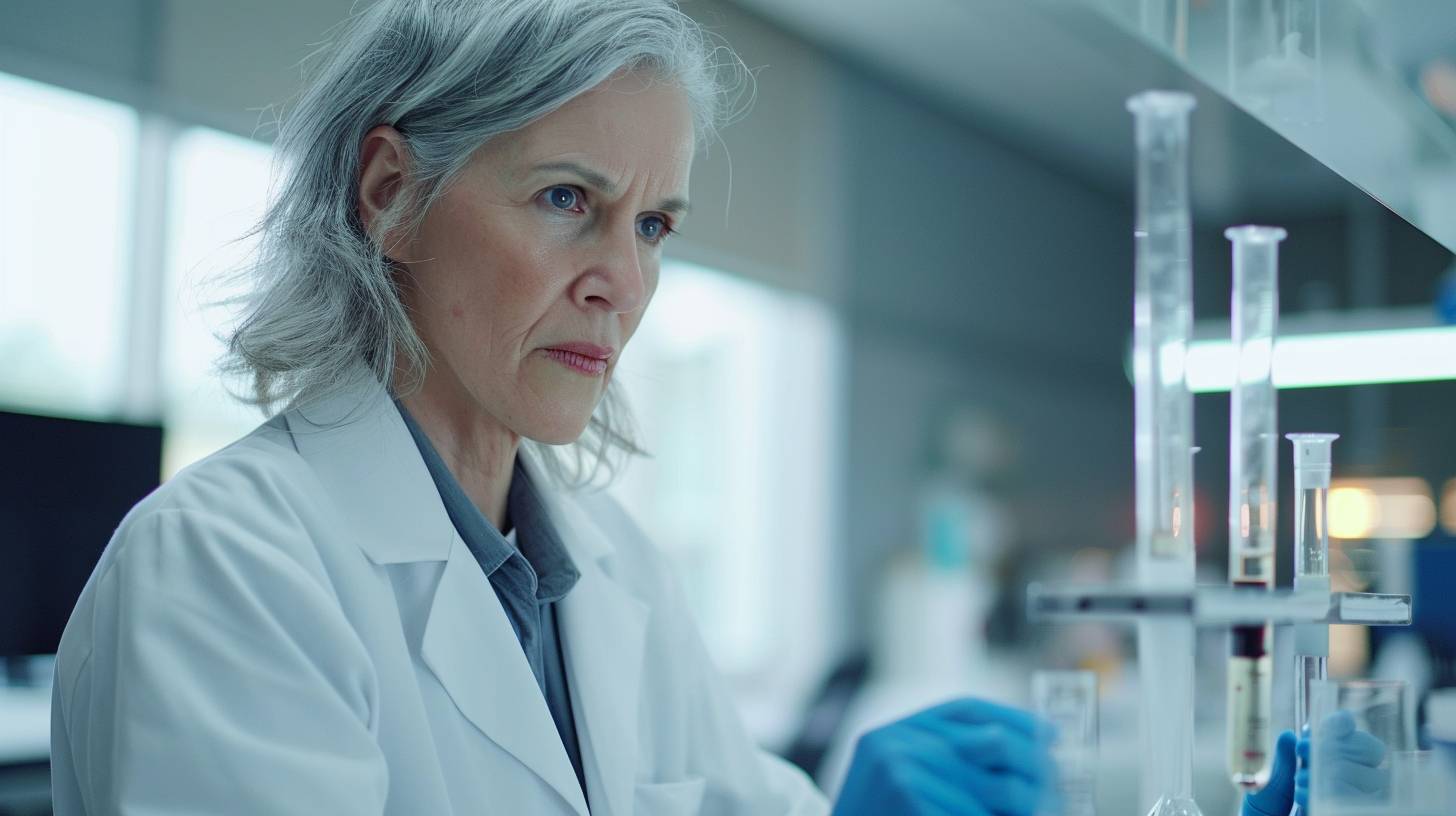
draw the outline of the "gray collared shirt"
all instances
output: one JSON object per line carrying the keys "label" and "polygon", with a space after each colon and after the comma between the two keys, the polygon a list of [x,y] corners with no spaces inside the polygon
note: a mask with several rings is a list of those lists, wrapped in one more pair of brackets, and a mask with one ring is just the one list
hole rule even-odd
{"label": "gray collared shirt", "polygon": [[418,447],[455,528],[487,576],[513,628],[543,694],[585,796],[586,788],[578,740],[575,728],[555,607],[581,577],[550,519],[542,498],[517,458],[508,497],[509,538],[494,527],[463,490],[430,441],[399,400],[395,402]]}

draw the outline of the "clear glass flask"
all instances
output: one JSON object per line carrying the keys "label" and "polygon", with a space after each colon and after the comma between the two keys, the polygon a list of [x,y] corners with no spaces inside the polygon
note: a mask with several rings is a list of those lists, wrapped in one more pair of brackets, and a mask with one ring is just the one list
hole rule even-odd
{"label": "clear glass flask", "polygon": [[[1137,153],[1133,375],[1135,395],[1135,445],[1138,576],[1144,586],[1166,588],[1191,587],[1195,581],[1192,512],[1192,401],[1184,373],[1192,317],[1189,189],[1188,184],[1188,119],[1196,103],[1189,93],[1151,90],[1128,99],[1127,107],[1134,116]],[[1202,814],[1192,797],[1192,735],[1194,632],[1189,621],[1148,619],[1139,624],[1139,661],[1145,700],[1142,709],[1144,798],[1154,802],[1152,816]]]}
{"label": "clear glass flask", "polygon": [[[1329,561],[1329,533],[1327,525],[1327,501],[1332,469],[1331,448],[1340,435],[1331,433],[1293,433],[1285,435],[1293,444],[1294,480],[1294,588],[1298,591],[1330,592]],[[1310,724],[1309,705],[1311,684],[1325,679],[1329,649],[1328,627],[1324,622],[1295,625],[1295,725],[1298,730]]]}
{"label": "clear glass flask", "polygon": [[[1230,397],[1230,499],[1229,503],[1230,583],[1237,587],[1267,591],[1273,589],[1275,564],[1277,457],[1277,393],[1272,380],[1272,354],[1278,315],[1278,246],[1287,233],[1279,227],[1243,226],[1228,229],[1224,234],[1232,243],[1233,271],[1231,335],[1237,367]],[[1232,628],[1227,676],[1228,769],[1233,784],[1245,790],[1261,788],[1270,774],[1272,681],[1271,660],[1272,630],[1267,624]]]}
{"label": "clear glass flask", "polygon": [[1095,816],[1095,787],[1098,739],[1097,704],[1097,675],[1090,671],[1035,671],[1031,680],[1035,712],[1057,729],[1057,738],[1050,752],[1058,767],[1059,808],[1052,808],[1043,803],[1038,816]]}

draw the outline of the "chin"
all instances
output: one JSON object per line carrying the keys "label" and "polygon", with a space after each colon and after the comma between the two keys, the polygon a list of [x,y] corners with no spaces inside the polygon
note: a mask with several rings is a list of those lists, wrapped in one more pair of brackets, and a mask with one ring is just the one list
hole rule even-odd
{"label": "chin", "polygon": [[584,417],[562,417],[541,423],[521,434],[524,437],[543,444],[554,445],[566,445],[578,441],[588,426],[590,419],[590,413]]}

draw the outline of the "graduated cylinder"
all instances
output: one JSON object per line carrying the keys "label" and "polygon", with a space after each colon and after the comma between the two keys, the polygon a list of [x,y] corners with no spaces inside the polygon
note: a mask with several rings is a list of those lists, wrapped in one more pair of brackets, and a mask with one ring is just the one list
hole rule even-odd
{"label": "graduated cylinder", "polygon": [[[1235,587],[1268,591],[1274,587],[1277,465],[1277,395],[1272,376],[1272,356],[1278,316],[1278,246],[1287,233],[1279,227],[1243,226],[1228,229],[1224,234],[1232,242],[1233,274],[1231,335],[1237,368],[1230,401],[1230,499],[1229,503],[1230,581]],[[1272,677],[1270,653],[1272,634],[1270,625],[1234,627],[1230,634],[1230,653],[1227,676],[1228,768],[1232,783],[1243,789],[1256,789],[1267,783],[1270,774]]]}
{"label": "graduated cylinder", "polygon": [[[1135,448],[1138,575],[1144,587],[1191,587],[1195,578],[1192,514],[1192,401],[1185,377],[1185,361],[1192,317],[1188,159],[1188,119],[1195,101],[1186,93],[1154,91],[1133,96],[1126,105],[1135,117],[1137,157],[1133,373],[1135,396]],[[1153,816],[1202,816],[1192,796],[1193,629],[1188,621],[1147,621],[1139,623],[1138,649],[1143,691],[1142,724],[1144,746],[1143,793]]]}

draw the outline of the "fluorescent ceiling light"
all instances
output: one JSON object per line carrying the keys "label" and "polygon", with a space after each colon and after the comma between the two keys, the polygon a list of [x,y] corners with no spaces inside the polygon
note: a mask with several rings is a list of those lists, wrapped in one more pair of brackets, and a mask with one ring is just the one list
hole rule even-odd
{"label": "fluorescent ceiling light", "polygon": [[[1456,379],[1456,326],[1432,327],[1282,336],[1275,343],[1273,351],[1273,379],[1277,388],[1287,389]],[[1230,340],[1200,340],[1190,342],[1186,362],[1187,382],[1194,393],[1227,392],[1234,381],[1237,358]]]}

